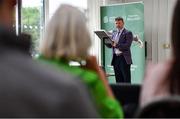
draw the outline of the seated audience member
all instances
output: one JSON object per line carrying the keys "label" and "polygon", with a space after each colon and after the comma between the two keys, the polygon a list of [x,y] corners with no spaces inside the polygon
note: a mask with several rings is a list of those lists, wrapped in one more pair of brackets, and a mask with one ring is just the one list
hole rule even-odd
{"label": "seated audience member", "polygon": [[17,36],[13,32],[12,28],[12,24],[14,13],[14,9],[16,4],[16,0],[0,0],[0,50],[1,54],[0,63],[0,117],[7,118],[15,117],[16,118],[31,118],[50,117],[48,118],[57,117],[77,117],[75,118],[84,117],[97,117],[96,111],[91,102],[90,97],[87,95],[86,88],[72,76],[61,71],[58,72],[49,66],[47,65],[39,64],[31,59],[31,58],[27,52],[28,51],[24,46],[23,40]]}
{"label": "seated audience member", "polygon": [[[85,16],[81,11],[76,8],[69,5],[61,5],[57,10],[50,21],[47,27],[44,39],[41,43],[40,51],[41,53],[39,59],[43,62],[49,63],[53,65],[58,69],[63,70],[76,76],[81,77],[83,83],[88,87],[91,94],[93,100],[101,117],[118,118],[123,117],[123,113],[121,108],[118,102],[113,96],[112,92],[108,84],[106,79],[105,74],[101,68],[98,65],[95,57],[88,55],[88,50],[91,44],[90,36],[86,26],[86,20]],[[71,66],[68,64],[72,61],[79,62],[80,66],[78,67]]]}
{"label": "seated audience member", "polygon": [[140,103],[142,107],[143,106],[152,101],[157,99],[157,100],[168,96],[179,95],[180,95],[180,52],[180,29],[179,31],[180,25],[180,15],[179,17],[180,9],[180,1],[178,0],[177,1],[177,2],[174,13],[172,25],[172,46],[173,54],[172,59],[169,59],[168,61],[155,65],[152,64],[147,67],[147,73],[146,71],[144,82],[142,88]]}
{"label": "seated audience member", "polygon": [[32,42],[31,35],[30,35],[26,33],[22,33],[18,36],[19,38],[19,39],[22,44],[22,46],[24,46],[23,52],[24,51],[31,56],[31,50]]}

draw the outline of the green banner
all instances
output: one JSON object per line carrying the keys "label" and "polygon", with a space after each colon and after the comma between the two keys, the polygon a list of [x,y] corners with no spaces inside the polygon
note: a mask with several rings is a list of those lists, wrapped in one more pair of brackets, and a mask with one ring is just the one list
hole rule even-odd
{"label": "green banner", "polygon": [[[107,31],[111,31],[114,29],[115,29],[114,19],[119,16],[124,18],[125,24],[125,28],[133,32],[134,38],[134,40],[131,47],[132,58],[133,60],[133,65],[131,65],[131,80],[133,84],[139,84],[141,83],[144,76],[145,58],[145,50],[144,31],[144,6],[143,2],[140,2],[136,3],[130,3],[122,4],[107,6],[103,6],[100,8],[101,16],[101,29],[103,29]],[[115,83],[115,78],[113,68],[111,65],[112,53],[112,49],[105,47],[101,43],[102,47],[102,65],[106,65],[104,67],[105,69],[107,74],[109,74],[109,78],[108,79],[110,83]]]}

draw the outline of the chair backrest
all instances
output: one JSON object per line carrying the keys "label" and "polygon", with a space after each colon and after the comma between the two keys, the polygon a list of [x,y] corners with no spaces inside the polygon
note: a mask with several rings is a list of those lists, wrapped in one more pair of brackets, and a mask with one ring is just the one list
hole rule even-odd
{"label": "chair backrest", "polygon": [[135,113],[138,108],[139,96],[141,87],[140,85],[130,84],[122,83],[118,83],[120,84],[112,84],[110,85],[114,94],[116,98],[120,103],[123,107],[125,118],[129,118],[133,117]]}
{"label": "chair backrest", "polygon": [[172,96],[174,97],[169,97],[157,100],[154,101],[146,105],[137,112],[135,116],[137,118],[179,118],[180,116],[180,96]]}
{"label": "chair backrest", "polygon": [[131,103],[138,104],[139,100],[140,91],[141,87],[140,85],[130,84],[110,84],[110,85],[115,96],[118,101],[119,99],[119,103],[120,101],[122,105]]}

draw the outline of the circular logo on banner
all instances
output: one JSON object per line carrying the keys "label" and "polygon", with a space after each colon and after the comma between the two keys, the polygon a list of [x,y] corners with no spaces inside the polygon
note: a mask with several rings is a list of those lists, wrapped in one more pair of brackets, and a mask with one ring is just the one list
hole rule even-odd
{"label": "circular logo on banner", "polygon": [[103,20],[104,20],[104,23],[108,23],[109,22],[108,17],[109,16],[105,16]]}

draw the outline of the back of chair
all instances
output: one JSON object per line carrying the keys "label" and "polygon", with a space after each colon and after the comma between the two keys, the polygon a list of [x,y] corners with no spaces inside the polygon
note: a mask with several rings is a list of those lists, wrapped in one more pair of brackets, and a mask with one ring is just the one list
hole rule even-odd
{"label": "back of chair", "polygon": [[180,96],[174,96],[172,97],[168,97],[163,99],[157,100],[148,104],[142,108],[138,111],[135,117],[138,118],[180,118]]}
{"label": "back of chair", "polygon": [[124,113],[126,118],[130,118],[134,116],[134,114],[136,111],[138,107],[139,97],[141,86],[142,85],[128,84],[123,83],[125,84],[118,83],[120,84],[112,84],[110,85],[114,94],[116,98],[120,103],[123,107]]}
{"label": "back of chair", "polygon": [[138,104],[139,100],[139,98],[141,87],[140,85],[130,84],[112,84],[110,85],[115,96],[121,103],[122,105],[132,103]]}

